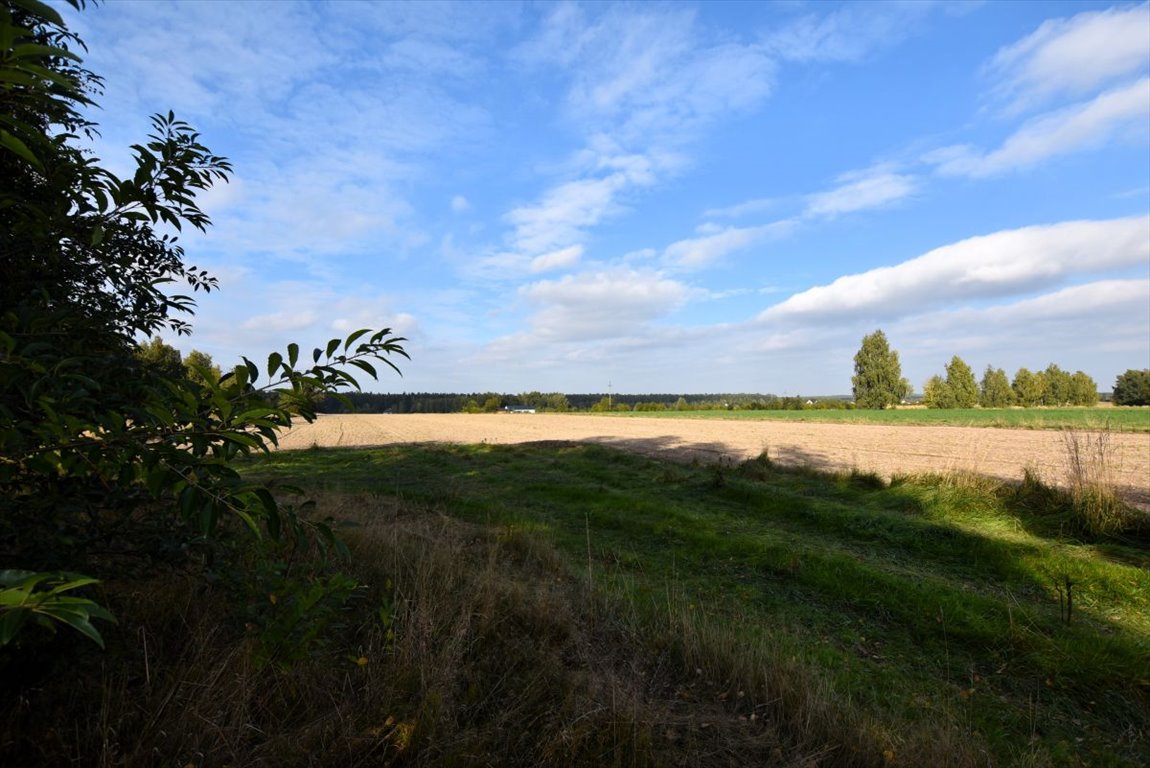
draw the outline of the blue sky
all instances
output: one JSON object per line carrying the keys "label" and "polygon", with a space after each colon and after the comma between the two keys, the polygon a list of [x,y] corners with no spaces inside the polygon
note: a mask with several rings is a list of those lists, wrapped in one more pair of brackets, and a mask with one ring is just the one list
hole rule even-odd
{"label": "blue sky", "polygon": [[106,78],[96,152],[112,169],[128,169],[127,146],[147,135],[149,115],[173,109],[236,167],[235,179],[201,198],[214,223],[206,236],[184,235],[189,261],[219,276],[222,290],[199,299],[194,335],[175,344],[209,352],[220,362],[265,355],[292,340],[309,347],[360,327],[391,327],[409,339],[404,375],[365,386],[374,391],[479,391],[756,392],[823,394],[849,392],[853,357],[864,334],[883,328],[916,391],[956,353],[981,374],[985,366],[1084,369],[1105,389],[1127,368],[1150,367],[1150,5],[1063,2],[663,4],[112,2],[67,17],[91,49],[86,63]]}

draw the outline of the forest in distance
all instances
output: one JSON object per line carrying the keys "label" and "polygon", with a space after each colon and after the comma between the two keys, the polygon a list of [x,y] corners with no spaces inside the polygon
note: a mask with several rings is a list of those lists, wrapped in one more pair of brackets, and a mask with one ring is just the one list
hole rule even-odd
{"label": "forest in distance", "polygon": [[[736,410],[848,410],[853,408],[851,395],[801,396],[787,396],[741,393],[708,393],[694,394],[660,393],[625,394],[592,393],[571,394],[534,392],[515,394],[487,393],[386,393],[358,392],[326,397],[316,410],[320,413],[347,414],[493,412],[515,407],[524,407],[553,412],[581,411]],[[1111,392],[1099,392],[1100,402],[1111,402]],[[907,404],[921,403],[921,396],[911,395]]]}
{"label": "forest in distance", "polygon": [[793,396],[781,397],[777,395],[705,393],[701,394],[655,393],[633,394],[577,393],[573,394],[529,392],[516,394],[496,393],[382,393],[358,392],[326,397],[316,410],[321,413],[354,413],[379,414],[481,412],[496,412],[508,408],[521,407],[550,412],[624,410],[708,410],[731,409],[758,410],[798,410],[804,407],[850,408],[850,395],[827,396],[814,398]]}

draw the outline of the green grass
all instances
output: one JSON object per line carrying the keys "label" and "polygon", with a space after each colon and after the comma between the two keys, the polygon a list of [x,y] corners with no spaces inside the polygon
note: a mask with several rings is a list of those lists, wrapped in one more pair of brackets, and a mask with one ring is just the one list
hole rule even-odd
{"label": "green grass", "polygon": [[[829,682],[829,708],[863,713],[896,743],[900,733],[946,728],[985,748],[994,764],[1139,765],[1150,761],[1150,560],[1145,541],[1080,542],[1070,537],[1070,503],[1061,494],[1038,485],[1013,486],[976,478],[911,478],[887,484],[870,475],[828,475],[777,468],[762,460],[738,466],[688,466],[658,462],[594,445],[398,447],[367,451],[333,449],[274,454],[249,469],[262,477],[299,483],[312,492],[349,492],[398,497],[408,504],[429,505],[474,523],[546,536],[566,557],[572,568],[649,624],[673,612],[727,648],[770,646],[776,660],[791,660]],[[1071,581],[1074,609],[1068,624],[1059,597]]]}
{"label": "green grass", "polygon": [[1131,407],[1101,407],[1095,408],[983,409],[942,409],[908,408],[889,410],[805,410],[801,411],[725,410],[622,412],[602,415],[621,418],[676,418],[699,419],[766,420],[809,422],[874,424],[896,426],[958,426],[1045,429],[1106,429],[1119,432],[1150,432],[1150,409]]}

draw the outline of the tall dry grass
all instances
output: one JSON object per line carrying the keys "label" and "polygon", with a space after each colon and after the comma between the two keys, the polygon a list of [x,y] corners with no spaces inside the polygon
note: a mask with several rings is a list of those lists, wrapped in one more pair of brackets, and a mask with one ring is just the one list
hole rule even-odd
{"label": "tall dry grass", "polygon": [[1090,432],[1066,429],[1061,432],[1067,463],[1067,479],[1076,522],[1085,533],[1095,536],[1107,536],[1128,530],[1135,522],[1134,514],[1118,493],[1112,475],[1114,450],[1109,429]]}

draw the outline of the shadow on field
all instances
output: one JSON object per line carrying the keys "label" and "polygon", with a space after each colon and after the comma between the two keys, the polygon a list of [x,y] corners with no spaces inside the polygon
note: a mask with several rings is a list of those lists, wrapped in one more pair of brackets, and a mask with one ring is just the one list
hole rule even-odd
{"label": "shadow on field", "polygon": [[848,469],[839,462],[835,462],[828,454],[822,452],[809,450],[797,445],[784,446],[772,448],[769,453],[769,458],[773,461],[789,466],[827,472],[842,471]]}
{"label": "shadow on field", "polygon": [[581,442],[604,446],[653,458],[687,463],[695,460],[706,463],[727,460],[739,462],[751,457],[747,452],[730,445],[718,442],[700,442],[684,441],[681,436],[667,435],[665,436],[638,438],[623,438],[611,436],[594,437],[588,438]]}
{"label": "shadow on field", "polygon": [[521,445],[540,447],[559,447],[583,444],[594,444],[657,459],[686,463],[697,461],[704,464],[726,461],[737,463],[756,458],[761,452],[767,452],[770,459],[783,465],[817,471],[832,472],[846,471],[850,468],[833,460],[829,454],[806,449],[798,445],[776,446],[765,444],[759,453],[722,442],[701,442],[684,440],[681,436],[666,435],[657,437],[627,438],[612,436],[591,437],[579,440],[532,441]]}

